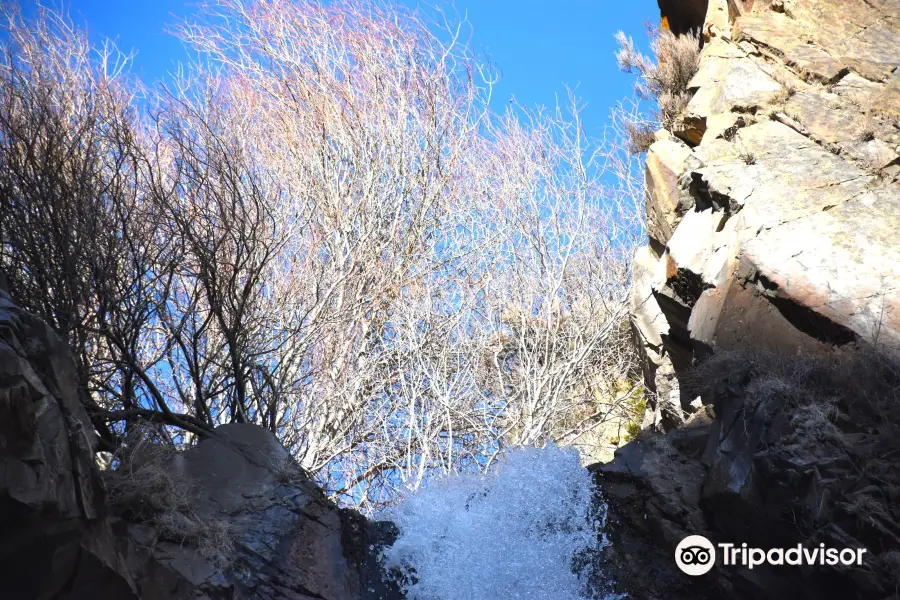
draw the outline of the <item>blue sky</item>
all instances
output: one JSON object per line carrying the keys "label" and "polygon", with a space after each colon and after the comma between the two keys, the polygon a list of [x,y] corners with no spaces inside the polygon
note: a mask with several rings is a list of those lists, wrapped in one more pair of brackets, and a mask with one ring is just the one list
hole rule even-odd
{"label": "blue sky", "polygon": [[[487,53],[503,75],[494,92],[495,107],[499,109],[513,96],[524,105],[553,105],[556,94],[565,95],[564,85],[577,86],[577,94],[587,106],[583,114],[585,126],[589,133],[599,135],[613,104],[630,93],[632,77],[618,72],[614,57],[615,48],[614,33],[621,29],[643,42],[645,37],[643,21],[658,21],[657,0],[458,0],[454,3],[460,14],[467,14],[473,30],[472,43],[476,49]],[[87,25],[92,34],[115,38],[122,50],[137,50],[134,71],[148,82],[165,76],[184,55],[180,42],[165,32],[166,25],[194,11],[194,0],[62,0],[76,22]],[[411,6],[417,0],[403,0]]]}

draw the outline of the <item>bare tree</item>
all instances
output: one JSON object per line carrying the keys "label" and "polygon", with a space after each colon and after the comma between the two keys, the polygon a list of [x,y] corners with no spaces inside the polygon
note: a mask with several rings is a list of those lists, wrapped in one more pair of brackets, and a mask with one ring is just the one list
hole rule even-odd
{"label": "bare tree", "polygon": [[142,158],[132,99],[133,89],[123,81],[128,58],[108,42],[96,49],[63,17],[39,6],[36,22],[27,24],[15,7],[7,7],[1,15],[5,38],[0,73],[0,264],[10,275],[12,291],[19,302],[48,321],[71,345],[77,362],[81,392],[106,448],[116,439],[108,424],[108,411],[137,409],[145,387],[139,380],[140,367],[133,360],[153,308],[148,302],[158,247],[151,243],[153,223],[143,211],[141,178]]}
{"label": "bare tree", "polygon": [[80,359],[85,400],[108,447],[137,420],[154,420],[175,443],[189,443],[225,422],[253,422],[269,428],[332,493],[368,510],[437,473],[484,469],[507,446],[583,442],[610,421],[622,418],[635,395],[634,361],[623,331],[631,252],[642,237],[642,188],[633,179],[637,169],[615,134],[600,142],[585,137],[574,98],[565,109],[527,111],[514,105],[502,116],[488,110],[494,74],[467,48],[465,23],[440,10],[427,15],[377,3],[349,0],[323,4],[309,0],[216,0],[201,6],[197,17],[176,29],[196,58],[164,86],[144,90],[123,74],[124,58],[107,45],[98,62],[88,39],[50,11],[40,11],[37,28],[8,13],[0,106],[0,267],[13,273],[17,297],[66,335]]}

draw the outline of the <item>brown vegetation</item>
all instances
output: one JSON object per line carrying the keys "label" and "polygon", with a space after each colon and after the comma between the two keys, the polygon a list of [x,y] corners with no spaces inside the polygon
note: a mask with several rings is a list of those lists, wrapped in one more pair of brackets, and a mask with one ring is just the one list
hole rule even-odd
{"label": "brown vegetation", "polygon": [[199,554],[221,565],[227,562],[234,542],[230,524],[227,519],[198,514],[195,509],[196,491],[187,477],[177,469],[175,459],[177,452],[173,446],[158,439],[158,428],[135,424],[123,438],[111,461],[111,468],[102,472],[108,495],[109,504],[116,512],[130,519],[153,524],[159,540],[196,544]]}
{"label": "brown vegetation", "polygon": [[643,153],[653,141],[650,132],[655,128],[661,127],[671,130],[677,118],[681,115],[691,99],[688,84],[698,69],[700,55],[699,34],[677,36],[669,31],[664,30],[657,32],[651,31],[651,42],[652,58],[640,53],[635,46],[634,41],[622,32],[616,34],[620,49],[616,56],[620,69],[638,76],[634,91],[640,99],[654,101],[658,107],[658,112],[653,119],[630,119],[629,136],[632,148]]}
{"label": "brown vegetation", "polygon": [[[788,356],[768,351],[718,352],[697,368],[692,377],[701,388],[714,391],[713,399],[739,387],[743,396],[743,419],[748,422],[760,415],[765,416],[765,430],[753,458],[761,467],[769,469],[768,477],[775,481],[791,467],[813,474],[829,483],[826,487],[812,485],[816,498],[789,496],[790,486],[781,491],[779,496],[786,504],[784,518],[790,520],[805,537],[812,537],[837,526],[865,545],[874,556],[885,552],[884,560],[900,549],[900,538],[893,533],[899,530],[900,517],[895,500],[896,490],[900,488],[900,473],[895,458],[900,449],[900,369],[879,354],[864,352],[848,357],[821,358]],[[791,486],[806,480],[799,478]]]}

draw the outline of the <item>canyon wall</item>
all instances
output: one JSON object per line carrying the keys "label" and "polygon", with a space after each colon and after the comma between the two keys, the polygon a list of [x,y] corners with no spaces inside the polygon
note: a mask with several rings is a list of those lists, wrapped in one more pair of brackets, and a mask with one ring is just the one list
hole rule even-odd
{"label": "canyon wall", "polygon": [[655,422],[665,428],[679,424],[698,405],[680,387],[677,374],[692,362],[718,350],[763,347],[821,355],[855,351],[863,347],[900,358],[900,247],[894,237],[900,225],[900,5],[896,0],[785,0],[750,4],[724,0],[710,3],[700,68],[689,85],[693,98],[672,132],[660,131],[646,158],[648,244],[636,254],[632,319],[643,351],[648,385],[660,397]]}
{"label": "canyon wall", "polygon": [[[900,473],[894,465],[900,418],[897,410],[900,349],[900,220],[900,8],[899,0],[710,0],[707,8],[699,70],[689,84],[690,103],[670,131],[658,131],[645,159],[648,244],[635,255],[631,322],[642,354],[646,385],[654,393],[642,436],[620,449],[610,464],[592,466],[610,504],[610,571],[634,597],[843,598],[890,598],[900,587],[900,515],[895,510]],[[852,569],[718,567],[703,577],[690,578],[674,569],[674,546],[688,534],[767,548],[795,545],[867,548],[866,564]],[[663,2],[663,16],[692,2]]]}

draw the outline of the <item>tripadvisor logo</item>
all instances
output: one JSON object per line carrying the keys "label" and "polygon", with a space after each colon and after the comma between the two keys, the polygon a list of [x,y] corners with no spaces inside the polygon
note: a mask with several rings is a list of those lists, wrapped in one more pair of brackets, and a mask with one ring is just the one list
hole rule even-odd
{"label": "tripadvisor logo", "polygon": [[717,546],[720,553],[722,566],[742,566],[751,569],[759,565],[792,566],[810,565],[829,566],[858,566],[863,564],[863,555],[868,551],[863,548],[827,548],[823,542],[817,547],[805,547],[800,544],[790,548],[774,548],[766,550],[750,547],[746,544],[720,543],[715,546],[706,537],[695,535],[684,538],[676,547],[675,556],[677,566],[687,575],[698,576],[709,572],[716,563]]}
{"label": "tripadvisor logo", "polygon": [[715,557],[716,553],[715,548],[711,542],[705,537],[696,535],[685,537],[678,545],[675,554],[676,562],[677,566],[685,573],[689,575],[696,576],[702,575],[711,570],[715,563]]}

